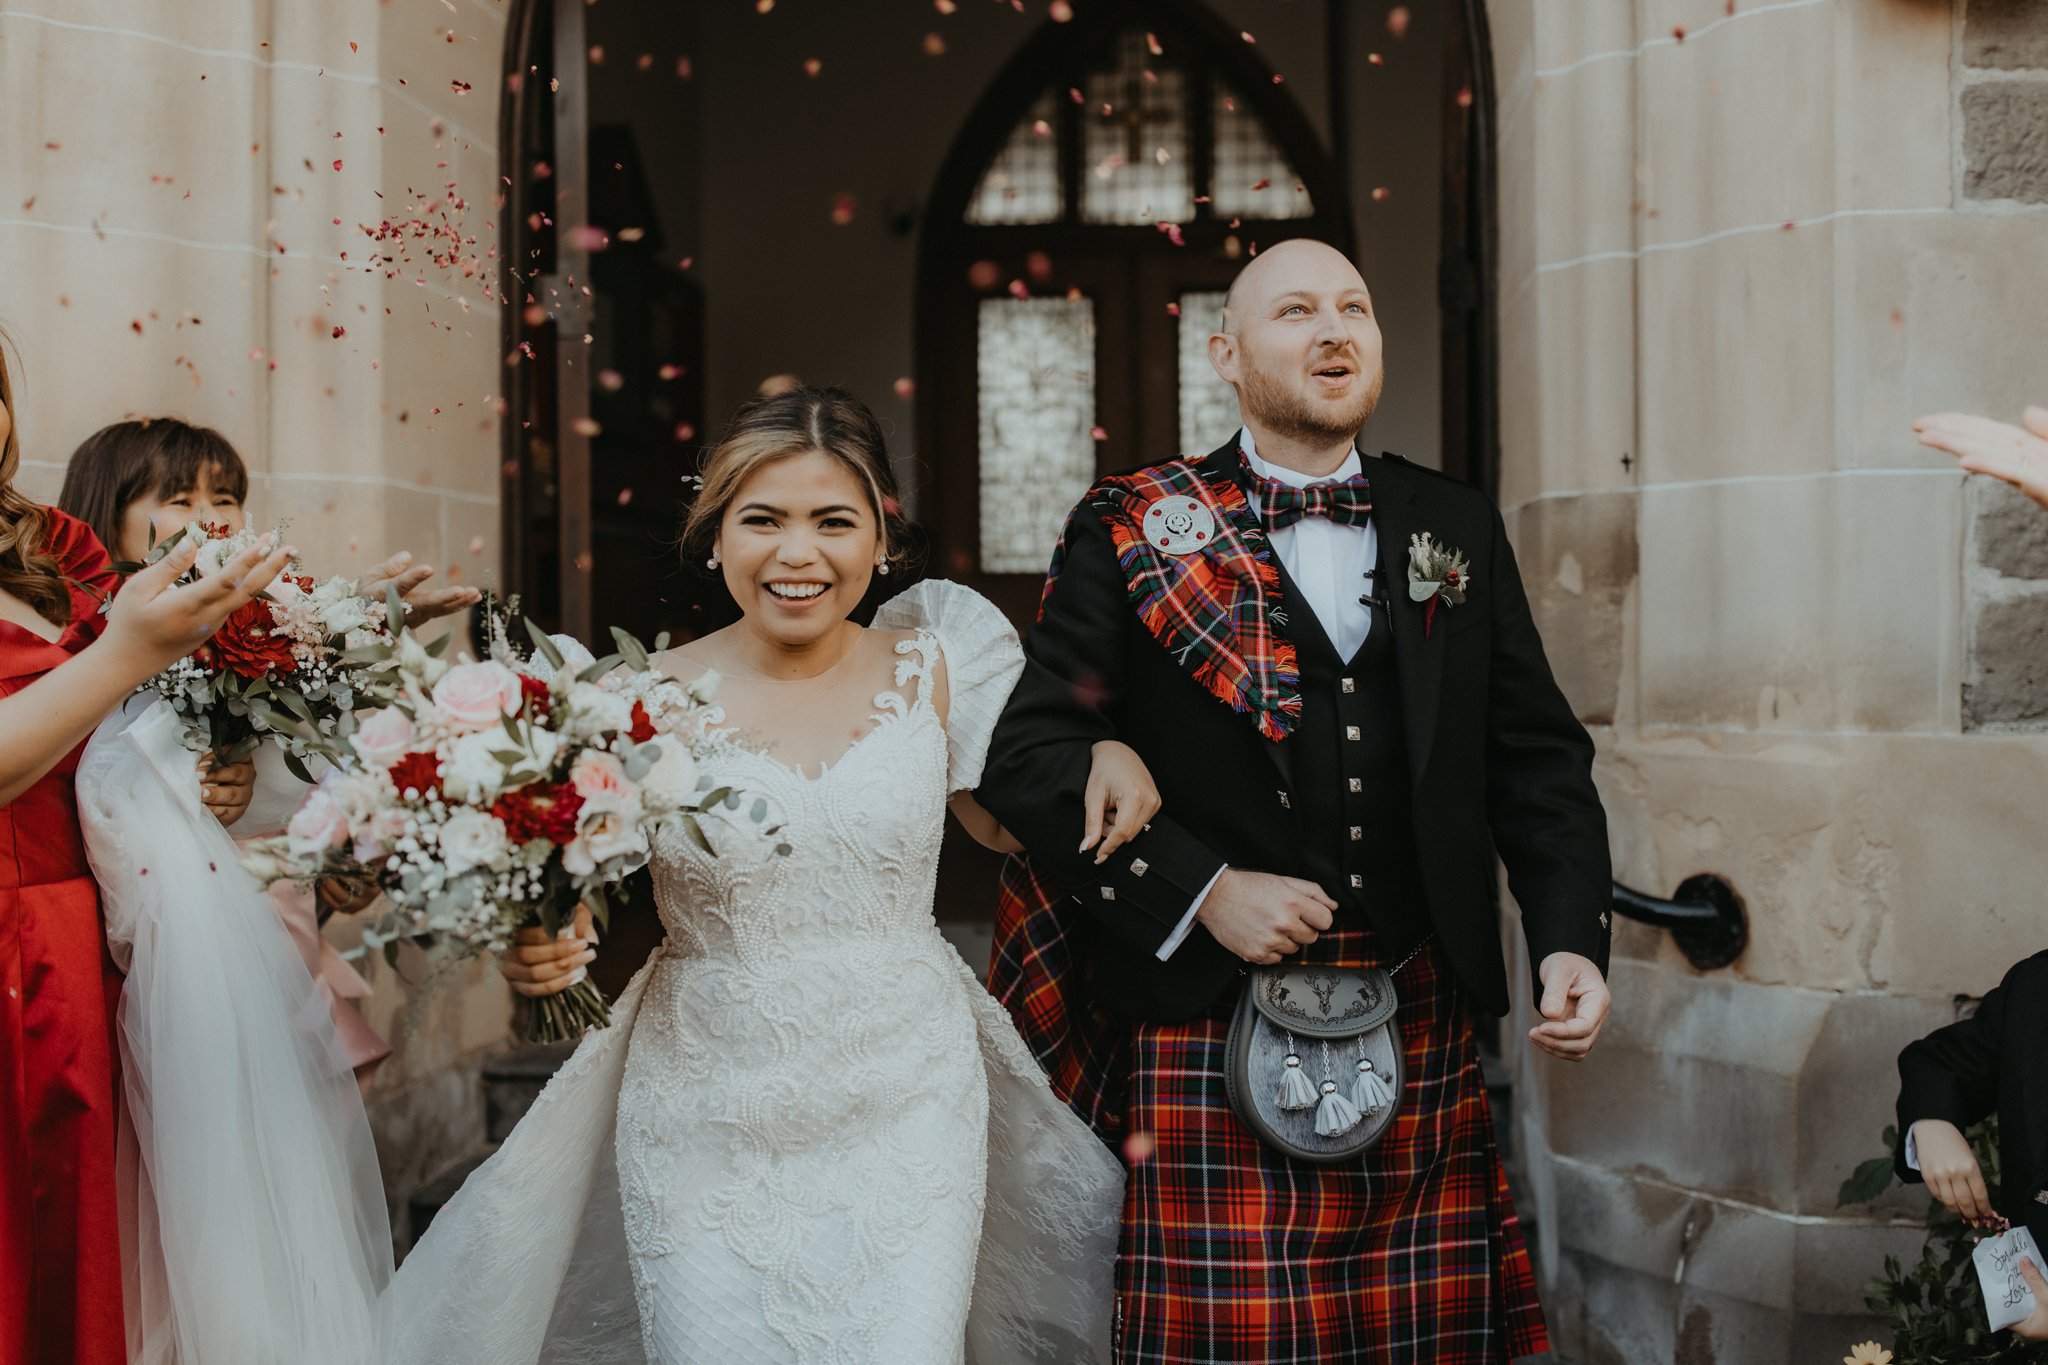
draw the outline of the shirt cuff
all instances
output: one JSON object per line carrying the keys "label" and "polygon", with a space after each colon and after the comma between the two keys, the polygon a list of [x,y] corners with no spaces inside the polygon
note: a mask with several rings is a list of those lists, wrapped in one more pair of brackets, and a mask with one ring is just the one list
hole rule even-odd
{"label": "shirt cuff", "polygon": [[1912,1129],[1910,1125],[1906,1134],[1904,1148],[1904,1163],[1908,1169],[1917,1172],[1921,1169],[1917,1153],[1917,1143]]}
{"label": "shirt cuff", "polygon": [[1190,934],[1195,923],[1198,911],[1223,873],[1228,870],[1228,863],[1219,868],[1195,898],[1172,933],[1156,952],[1157,960],[1167,961]]}

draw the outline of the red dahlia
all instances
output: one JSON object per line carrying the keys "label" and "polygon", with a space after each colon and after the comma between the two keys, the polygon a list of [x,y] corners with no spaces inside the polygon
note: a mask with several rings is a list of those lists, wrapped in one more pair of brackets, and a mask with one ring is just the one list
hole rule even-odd
{"label": "red dahlia", "polygon": [[504,794],[492,805],[492,814],[500,820],[514,845],[540,838],[560,847],[575,838],[583,798],[568,782],[535,783]]}
{"label": "red dahlia", "polygon": [[288,639],[275,633],[275,622],[269,602],[257,597],[236,609],[216,632],[201,653],[203,661],[216,669],[223,669],[251,679],[263,677],[273,670],[283,673],[295,672],[296,662]]}
{"label": "red dahlia", "polygon": [[519,680],[523,698],[530,705],[534,718],[544,720],[551,716],[552,702],[552,692],[549,684],[533,677],[521,674]]}
{"label": "red dahlia", "polygon": [[631,711],[631,727],[627,736],[636,744],[645,743],[654,738],[657,732],[641,701],[634,700]]}
{"label": "red dahlia", "polygon": [[440,762],[433,753],[416,751],[407,753],[393,763],[388,772],[401,795],[409,789],[416,790],[423,799],[440,791]]}

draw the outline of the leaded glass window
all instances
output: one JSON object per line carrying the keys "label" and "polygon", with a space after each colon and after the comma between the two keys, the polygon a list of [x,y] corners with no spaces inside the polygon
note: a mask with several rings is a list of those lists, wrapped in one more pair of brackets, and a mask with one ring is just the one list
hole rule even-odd
{"label": "leaded glass window", "polygon": [[1217,375],[1208,355],[1208,337],[1221,328],[1225,291],[1185,292],[1178,297],[1178,379],[1179,437],[1181,454],[1196,455],[1215,449],[1231,437],[1241,424],[1237,393]]}
{"label": "leaded glass window", "polygon": [[1143,224],[1184,221],[1193,214],[1195,193],[1188,123],[1188,81],[1184,72],[1154,57],[1147,36],[1133,31],[1118,39],[1118,63],[1113,70],[1094,73],[1087,79],[1081,213],[1084,223]]}
{"label": "leaded glass window", "polygon": [[979,309],[977,361],[980,493],[980,568],[989,573],[1044,573],[1067,513],[1093,481],[1096,370],[1094,304],[1083,298],[983,299]]}
{"label": "leaded glass window", "polygon": [[966,215],[967,222],[978,225],[1051,223],[1061,218],[1063,210],[1057,138],[1054,123],[1058,110],[1050,90],[1038,100],[985,171],[973,194]]}
{"label": "leaded glass window", "polygon": [[1310,198],[1297,173],[1256,115],[1247,109],[1241,97],[1219,81],[1212,104],[1215,134],[1212,200],[1215,213],[1224,217],[1283,220],[1305,218],[1314,213]]}

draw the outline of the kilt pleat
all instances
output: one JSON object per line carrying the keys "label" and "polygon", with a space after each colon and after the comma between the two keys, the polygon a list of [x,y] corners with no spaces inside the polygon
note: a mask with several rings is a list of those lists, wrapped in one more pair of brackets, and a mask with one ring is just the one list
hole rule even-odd
{"label": "kilt pleat", "polygon": [[[1298,1162],[1266,1149],[1230,1111],[1223,1074],[1228,1005],[1175,1026],[1128,1022],[1123,1126],[1134,1161],[1128,1182],[1118,1274],[1119,1365],[1220,1365],[1225,1362],[1403,1365],[1496,1365],[1549,1349],[1532,1269],[1495,1145],[1467,1004],[1455,978],[1430,947],[1395,976],[1407,1076],[1400,1114],[1387,1136],[1359,1163],[1334,1168]],[[1333,965],[1369,965],[1372,951],[1363,934],[1327,934],[1314,956]]]}

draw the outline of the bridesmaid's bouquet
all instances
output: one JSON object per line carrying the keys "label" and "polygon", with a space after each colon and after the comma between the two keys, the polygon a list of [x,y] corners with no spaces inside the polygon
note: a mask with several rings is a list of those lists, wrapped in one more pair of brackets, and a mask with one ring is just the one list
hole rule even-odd
{"label": "bridesmaid's bouquet", "polygon": [[[363,935],[364,948],[393,957],[408,938],[447,958],[505,949],[520,929],[536,924],[558,934],[582,902],[605,924],[618,883],[648,863],[656,838],[672,827],[708,850],[698,816],[714,809],[740,810],[742,799],[728,788],[714,788],[698,771],[714,678],[684,688],[653,669],[644,646],[616,629],[617,653],[595,660],[577,642],[534,629],[530,655],[512,649],[501,619],[492,614],[490,658],[453,664],[441,657],[449,636],[423,646],[394,610],[373,687],[381,708],[342,723],[326,752],[335,765],[303,802],[282,835],[255,843],[244,863],[264,883],[336,873],[369,877],[383,890],[388,908]],[[569,1038],[610,1021],[606,1002],[588,979],[557,995],[533,1002],[528,1034],[537,1041]],[[768,837],[766,803],[754,801],[747,812]]]}
{"label": "bridesmaid's bouquet", "polygon": [[[304,759],[332,737],[373,688],[367,673],[388,653],[389,627],[385,610],[361,596],[355,579],[338,576],[316,581],[294,560],[263,593],[237,609],[203,645],[142,685],[166,701],[180,720],[180,741],[193,752],[211,751],[223,765],[248,758],[267,737],[278,743],[292,772],[307,782],[314,781]],[[209,576],[258,537],[251,530],[230,536],[222,526],[194,522],[153,546],[146,562],[154,563],[187,538],[200,543],[197,559],[180,581],[189,582]],[[126,564],[115,567],[130,571],[142,565]]]}

